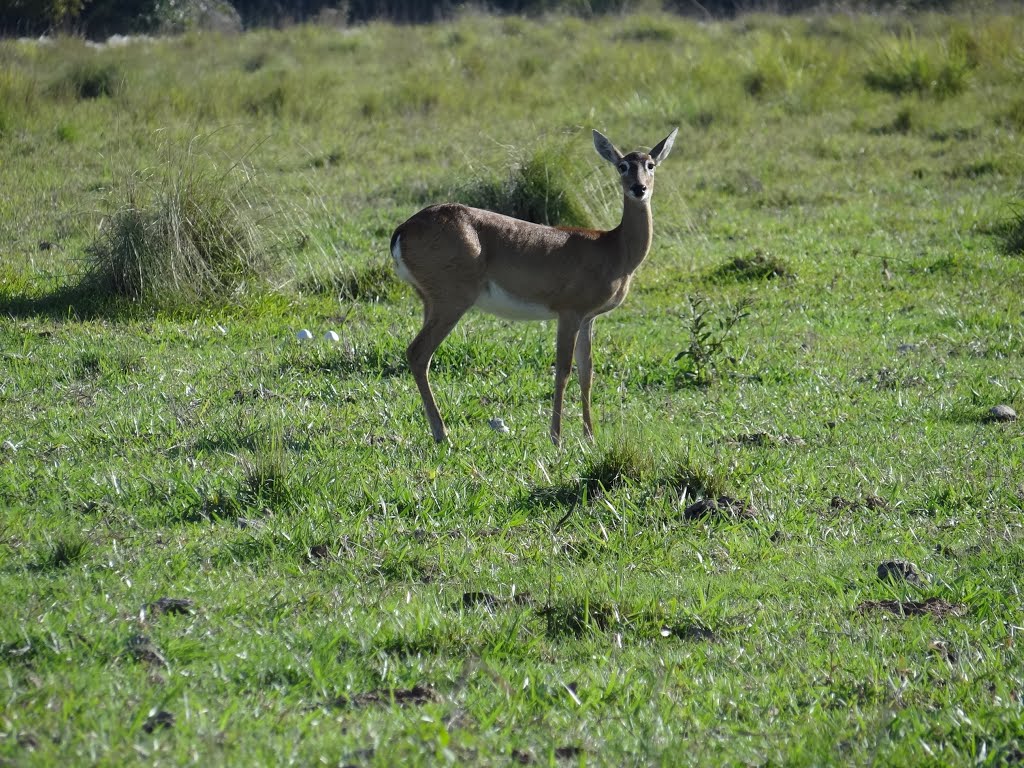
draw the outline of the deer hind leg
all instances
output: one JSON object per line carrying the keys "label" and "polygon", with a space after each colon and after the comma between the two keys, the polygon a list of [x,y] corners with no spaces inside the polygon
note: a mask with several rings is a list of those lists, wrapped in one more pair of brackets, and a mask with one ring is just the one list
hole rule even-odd
{"label": "deer hind leg", "polygon": [[[476,272],[481,245],[476,232],[468,225],[430,230],[412,235],[405,229],[411,225],[408,221],[392,238],[392,253],[400,276],[414,287],[423,302],[424,319],[422,328],[407,348],[407,358],[419,391],[434,440],[439,443],[446,439],[447,433],[431,389],[428,376],[433,354],[463,316],[473,305],[479,293],[479,276]],[[421,245],[424,241],[430,244],[425,256]]]}
{"label": "deer hind leg", "polygon": [[424,306],[424,325],[407,349],[407,358],[419,391],[434,440],[439,443],[444,441],[447,436],[445,425],[437,406],[429,383],[428,374],[433,354],[444,339],[448,336],[459,320],[471,306],[453,305],[441,307],[425,299]]}
{"label": "deer hind leg", "polygon": [[580,327],[575,350],[575,357],[581,393],[583,423],[586,437],[593,440],[593,428],[591,418],[590,396],[593,377],[592,350],[593,318],[588,318]]}
{"label": "deer hind leg", "polygon": [[556,446],[560,445],[561,420],[565,388],[571,371],[574,351],[581,323],[577,317],[564,315],[559,318],[557,331],[555,377],[552,415],[550,433],[551,440]]}

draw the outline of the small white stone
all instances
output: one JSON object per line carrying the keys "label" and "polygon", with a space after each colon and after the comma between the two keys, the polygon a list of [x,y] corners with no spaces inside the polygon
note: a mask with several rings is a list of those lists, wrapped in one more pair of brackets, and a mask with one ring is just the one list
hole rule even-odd
{"label": "small white stone", "polygon": [[339,340],[339,336],[334,330],[328,330],[324,335],[324,339],[330,342],[336,342]]}
{"label": "small white stone", "polygon": [[489,420],[489,426],[494,430],[502,434],[506,434],[510,431],[508,427],[501,418],[496,417]]}
{"label": "small white stone", "polygon": [[313,337],[312,333],[307,329],[302,329],[297,333],[297,337],[300,341],[312,339]]}

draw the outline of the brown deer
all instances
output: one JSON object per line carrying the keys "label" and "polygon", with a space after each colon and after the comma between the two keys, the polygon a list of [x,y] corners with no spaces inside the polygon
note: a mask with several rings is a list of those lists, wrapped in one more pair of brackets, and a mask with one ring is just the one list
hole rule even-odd
{"label": "brown deer", "polygon": [[474,307],[510,320],[557,319],[556,363],[550,437],[557,446],[560,441],[563,398],[574,355],[580,381],[584,430],[588,438],[594,437],[589,400],[593,374],[591,351],[594,318],[619,306],[626,297],[634,273],[647,256],[652,241],[653,225],[651,207],[655,168],[669,155],[678,129],[674,130],[648,153],[637,151],[624,155],[596,129],[593,133],[596,152],[618,170],[623,192],[623,214],[619,226],[607,231],[546,226],[454,203],[434,205],[417,212],[394,231],[390,246],[397,274],[417,291],[424,305],[424,325],[407,349],[408,360],[419,390],[434,439],[439,443],[447,438],[446,429],[429,385],[428,372],[434,352],[468,310]]}

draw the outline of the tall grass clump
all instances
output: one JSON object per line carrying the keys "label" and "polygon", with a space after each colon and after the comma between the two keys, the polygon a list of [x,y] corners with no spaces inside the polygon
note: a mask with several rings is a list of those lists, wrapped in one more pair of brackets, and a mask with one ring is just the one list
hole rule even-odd
{"label": "tall grass clump", "polygon": [[111,296],[160,305],[199,300],[206,301],[241,291],[253,284],[266,281],[270,267],[268,238],[254,212],[253,179],[240,162],[223,171],[210,159],[196,151],[193,142],[181,154],[172,151],[160,166],[146,171],[128,173],[120,183],[119,200],[102,222],[98,237],[88,248],[84,287],[96,297]]}
{"label": "tall grass clump", "polygon": [[0,136],[4,135],[21,122],[23,117],[31,112],[34,107],[36,93],[30,78],[23,76],[18,71],[0,69]]}
{"label": "tall grass clump", "polygon": [[49,94],[57,97],[87,100],[116,96],[121,90],[125,81],[125,75],[119,64],[106,58],[93,51],[83,50],[76,52],[65,47],[65,62],[49,85]]}
{"label": "tall grass clump", "polygon": [[272,435],[260,443],[250,456],[241,459],[243,475],[239,496],[242,501],[252,506],[263,505],[272,508],[276,508],[287,503],[292,496],[292,472],[281,435]]}
{"label": "tall grass clump", "polygon": [[649,447],[640,443],[637,439],[620,436],[611,445],[598,455],[591,456],[583,472],[583,480],[589,496],[593,496],[603,491],[609,491],[627,483],[639,484],[651,473],[655,461]]}
{"label": "tall grass clump", "polygon": [[1011,216],[1003,229],[1003,246],[1006,253],[1013,256],[1024,256],[1024,200],[1020,200],[1013,208]]}
{"label": "tall grass clump", "polygon": [[879,44],[865,74],[865,82],[872,89],[900,95],[913,94],[943,99],[960,93],[966,89],[969,76],[976,63],[976,58],[972,56],[969,48],[958,39],[948,42],[929,45],[920,42],[912,31]]}
{"label": "tall grass clump", "polygon": [[535,223],[566,226],[591,226],[591,216],[578,191],[580,185],[577,179],[572,178],[566,167],[566,157],[563,148],[541,147],[531,155],[512,161],[505,175],[482,179],[456,192],[459,200],[469,205],[490,210]]}
{"label": "tall grass clump", "polygon": [[42,570],[55,570],[69,567],[83,560],[88,551],[89,541],[77,533],[70,533],[58,537],[44,548],[40,550],[36,567]]}

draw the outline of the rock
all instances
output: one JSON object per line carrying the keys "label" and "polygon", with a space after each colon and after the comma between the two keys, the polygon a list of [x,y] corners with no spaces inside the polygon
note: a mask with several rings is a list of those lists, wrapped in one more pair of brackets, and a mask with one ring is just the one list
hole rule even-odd
{"label": "rock", "polygon": [[193,600],[185,598],[162,597],[147,606],[149,613],[155,616],[164,614],[183,615],[191,615],[193,612]]}
{"label": "rock", "polygon": [[506,434],[510,431],[508,427],[501,418],[496,417],[489,420],[489,426],[495,431],[502,434]]}
{"label": "rock", "polygon": [[923,583],[914,564],[906,561],[901,561],[893,560],[884,562],[879,565],[877,570],[878,578],[883,581],[904,581],[919,586]]}
{"label": "rock", "polygon": [[1014,409],[1008,405],[1001,404],[993,407],[989,410],[989,420],[997,422],[1011,422],[1017,420],[1017,415]]}
{"label": "rock", "polygon": [[869,494],[864,499],[864,503],[867,508],[871,510],[888,510],[888,504],[885,499],[878,496]]}
{"label": "rock", "polygon": [[752,519],[757,512],[752,506],[734,498],[724,495],[717,498],[708,498],[702,499],[686,507],[683,513],[684,520],[697,520],[715,516],[730,518]]}
{"label": "rock", "polygon": [[129,653],[138,661],[161,666],[167,666],[166,660],[157,646],[150,638],[144,635],[138,634],[130,637],[127,644]]}
{"label": "rock", "polygon": [[176,719],[174,714],[167,711],[162,710],[151,713],[142,726],[142,729],[147,733],[151,734],[156,730],[161,728],[168,729],[174,726]]}

